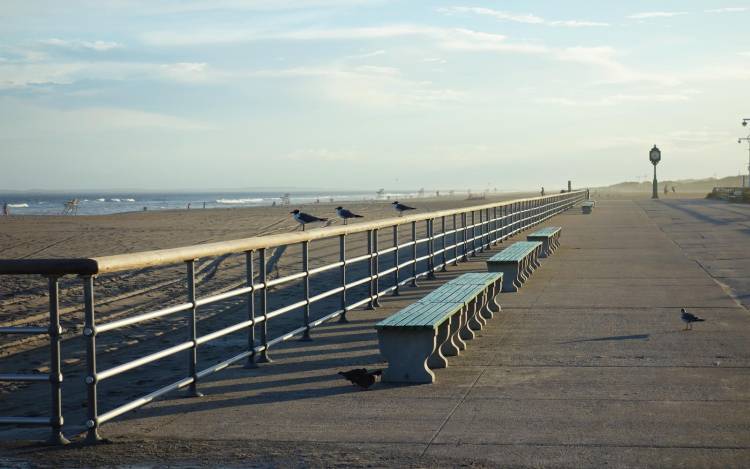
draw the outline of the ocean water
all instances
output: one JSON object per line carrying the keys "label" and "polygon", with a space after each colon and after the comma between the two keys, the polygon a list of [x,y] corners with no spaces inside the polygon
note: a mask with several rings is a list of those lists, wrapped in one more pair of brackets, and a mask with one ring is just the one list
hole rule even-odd
{"label": "ocean water", "polygon": [[[66,202],[78,198],[77,214],[82,215],[99,215],[143,211],[187,209],[189,204],[191,209],[203,209],[264,206],[278,205],[282,203],[283,192],[217,192],[195,193],[71,193],[0,193],[0,208],[7,202],[11,215],[58,215],[63,214]],[[349,202],[392,198],[407,198],[416,196],[416,193],[389,193],[378,197],[374,191],[362,192],[353,191],[345,192],[309,192],[290,192],[290,205],[305,205],[318,201],[322,203],[337,202]]]}

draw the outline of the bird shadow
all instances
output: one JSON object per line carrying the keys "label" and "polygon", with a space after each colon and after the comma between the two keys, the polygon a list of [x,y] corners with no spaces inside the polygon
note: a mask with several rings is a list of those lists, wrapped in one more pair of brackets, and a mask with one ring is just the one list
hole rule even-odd
{"label": "bird shadow", "polygon": [[559,344],[583,343],[588,342],[620,341],[633,340],[649,340],[651,334],[635,334],[631,335],[612,336],[592,338],[574,340],[570,341],[560,342]]}

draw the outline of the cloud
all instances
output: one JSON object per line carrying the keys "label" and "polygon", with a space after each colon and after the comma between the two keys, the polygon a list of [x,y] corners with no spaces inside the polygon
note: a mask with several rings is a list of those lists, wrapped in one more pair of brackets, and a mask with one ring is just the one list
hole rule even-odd
{"label": "cloud", "polygon": [[148,32],[141,37],[147,44],[157,46],[185,46],[205,44],[237,43],[255,41],[283,40],[292,41],[346,41],[395,38],[413,36],[423,37],[436,41],[442,48],[464,50],[488,50],[527,53],[537,53],[546,51],[547,47],[526,43],[508,43],[504,35],[483,32],[460,28],[444,28],[404,24],[367,27],[319,29],[315,28],[275,32],[264,32],[249,30],[236,30],[177,32]]}
{"label": "cloud", "polygon": [[116,42],[96,40],[98,41],[68,40],[54,38],[38,41],[43,45],[74,50],[79,50],[83,49],[96,51],[99,52],[107,51],[123,47],[122,45]]}
{"label": "cloud", "polygon": [[709,13],[730,13],[743,12],[750,11],[750,7],[724,7],[726,8],[710,9],[704,10],[704,12]]}
{"label": "cloud", "polygon": [[549,52],[549,48],[543,45],[528,43],[514,43],[506,41],[506,36],[498,34],[481,32],[467,29],[455,29],[444,32],[438,39],[438,46],[446,49],[474,51],[490,51],[516,53],[537,54]]}
{"label": "cloud", "polygon": [[296,150],[286,155],[285,154],[285,159],[297,162],[310,164],[311,163],[327,162],[356,161],[361,158],[354,152],[348,151],[332,150],[325,148],[314,148],[310,149],[304,149]]}
{"label": "cloud", "polygon": [[313,28],[274,32],[249,29],[226,29],[183,32],[171,31],[162,31],[148,32],[142,35],[142,40],[149,45],[160,46],[184,46],[208,44],[220,44],[275,40],[295,40],[299,41],[320,40],[358,40],[391,38],[409,36],[434,36],[442,34],[443,29],[431,27],[403,24],[369,27],[335,28],[320,29]]}
{"label": "cloud", "polygon": [[592,100],[578,100],[569,98],[559,97],[538,98],[535,101],[540,104],[549,104],[573,107],[598,107],[613,106],[630,103],[665,103],[686,102],[692,98],[687,94],[673,93],[671,94],[616,94]]}
{"label": "cloud", "polygon": [[386,54],[386,51],[381,49],[382,50],[377,50],[369,52],[366,52],[359,54],[350,55],[345,57],[345,59],[352,59],[357,60],[369,58],[378,56]]}
{"label": "cloud", "polygon": [[120,81],[133,79],[144,80],[153,80],[190,83],[211,83],[220,82],[230,78],[232,74],[211,69],[206,63],[178,63],[166,64],[135,62],[119,62],[111,61],[91,62],[77,61],[75,62],[36,62],[30,63],[0,62],[0,89],[14,89],[44,85],[68,85],[81,81],[99,80]]}
{"label": "cloud", "polygon": [[579,27],[606,27],[611,25],[605,22],[600,22],[576,20],[548,20],[532,14],[524,14],[510,13],[503,11],[480,7],[457,7],[439,8],[438,11],[445,14],[468,13],[479,15],[488,16],[504,21],[508,21],[526,24],[537,24],[551,26],[555,26],[570,27],[574,28]]}
{"label": "cloud", "polygon": [[687,130],[673,131],[668,134],[669,139],[674,142],[700,144],[714,144],[726,140],[732,139],[733,134],[724,130],[709,130],[703,129],[701,130]]}
{"label": "cloud", "polygon": [[599,83],[626,83],[645,82],[654,83],[666,86],[675,86],[681,84],[682,80],[668,74],[645,72],[633,69],[620,62],[617,58],[619,54],[617,50],[609,46],[585,47],[578,46],[554,50],[554,54],[558,60],[589,65],[597,67],[604,71],[605,76]]}
{"label": "cloud", "polygon": [[628,16],[627,18],[632,19],[643,19],[662,18],[666,18],[680,16],[689,14],[688,12],[682,11],[672,12],[657,11],[653,12],[645,12],[633,14]]}
{"label": "cloud", "polygon": [[206,123],[172,115],[118,107],[88,107],[63,110],[33,105],[26,102],[10,98],[0,98],[0,108],[12,110],[13,119],[0,119],[2,131],[0,137],[28,137],[37,138],[42,134],[55,134],[60,135],[79,134],[92,135],[99,131],[167,130],[176,131],[204,131],[214,128]]}
{"label": "cloud", "polygon": [[245,77],[307,78],[312,80],[306,85],[310,87],[310,95],[323,98],[330,101],[338,101],[350,106],[378,109],[432,108],[436,106],[458,102],[464,99],[464,93],[453,89],[437,87],[433,82],[414,80],[404,77],[398,68],[364,65],[353,67],[336,65],[320,67],[301,67],[282,69],[267,69],[248,72]]}

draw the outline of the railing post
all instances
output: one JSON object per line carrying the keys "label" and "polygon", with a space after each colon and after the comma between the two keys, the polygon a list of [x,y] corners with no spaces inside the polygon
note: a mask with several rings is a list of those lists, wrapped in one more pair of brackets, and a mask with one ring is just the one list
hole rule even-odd
{"label": "railing post", "polygon": [[260,358],[255,362],[260,363],[268,363],[272,362],[268,353],[268,320],[267,316],[268,312],[268,297],[266,248],[259,249],[259,250],[259,270],[260,282],[263,286],[263,287],[260,297],[260,304],[263,320],[261,330],[261,338],[263,350],[261,351]]}
{"label": "railing post", "polygon": [[467,230],[468,230],[467,225],[467,217],[465,212],[461,213],[462,223],[462,261],[468,261],[468,241]]}
{"label": "railing post", "polygon": [[512,228],[512,214],[511,216],[512,208],[512,204],[508,204],[503,207],[503,242],[507,239]]}
{"label": "railing post", "polygon": [[255,361],[255,300],[254,275],[254,260],[253,251],[248,251],[245,253],[246,273],[246,285],[253,288],[249,293],[247,299],[248,304],[247,307],[248,320],[253,321],[248,330],[248,350],[250,354],[247,359],[245,366],[245,368],[257,368]]}
{"label": "railing post", "polygon": [[471,243],[472,252],[471,256],[474,257],[477,255],[476,252],[477,251],[476,244],[476,231],[475,214],[474,210],[471,210],[471,234],[472,238]]}
{"label": "railing post", "polygon": [[485,238],[487,238],[487,249],[490,249],[492,246],[492,224],[493,220],[490,216],[490,209],[486,208],[484,211],[484,223],[485,227],[484,230]]}
{"label": "railing post", "polygon": [[341,264],[340,271],[340,279],[342,290],[340,299],[341,301],[341,309],[342,313],[339,319],[339,323],[348,323],[348,320],[346,316],[347,312],[347,298],[346,291],[347,293],[346,284],[347,282],[346,277],[346,235],[342,233],[339,237],[339,260]]}
{"label": "railing post", "polygon": [[395,270],[394,275],[394,289],[393,296],[400,296],[399,273],[400,272],[399,265],[399,236],[398,231],[399,225],[393,225],[393,247],[395,248],[394,255],[394,266]]}
{"label": "railing post", "polygon": [[416,263],[417,255],[417,247],[416,240],[417,242],[416,227],[416,221],[411,222],[411,231],[412,251],[412,274],[411,287],[418,287],[417,280],[417,261]]}
{"label": "railing post", "polygon": [[306,303],[304,307],[304,322],[305,330],[300,340],[303,341],[311,341],[312,339],[310,335],[310,289],[309,266],[309,246],[310,242],[307,240],[302,242],[302,268],[305,275],[303,285],[303,291],[304,299]]}
{"label": "railing post", "polygon": [[479,209],[479,252],[484,252],[484,210]]}
{"label": "railing post", "polygon": [[195,274],[195,260],[186,261],[187,273],[187,278],[188,302],[193,305],[190,311],[188,329],[189,340],[192,341],[192,345],[188,352],[188,373],[194,379],[189,386],[188,397],[200,397],[204,395],[197,390],[197,363],[198,359],[197,354],[197,314],[196,297]]}
{"label": "railing post", "polygon": [[60,445],[68,444],[69,442],[62,433],[62,428],[64,424],[64,420],[62,412],[62,396],[61,385],[63,378],[61,367],[61,340],[62,330],[59,319],[59,284],[57,276],[48,276],[49,304],[49,314],[50,366],[49,374],[51,401],[51,413],[50,418],[51,432],[48,442],[49,444]]}
{"label": "railing post", "polygon": [[456,266],[458,265],[458,223],[456,222],[458,218],[454,212],[453,217],[453,265]]}
{"label": "railing post", "polygon": [[493,218],[491,239],[492,245],[497,245],[499,235],[498,228],[498,207],[496,206],[494,207],[493,208]]}
{"label": "railing post", "polygon": [[427,219],[426,222],[426,227],[428,242],[428,272],[427,279],[436,279],[434,272],[435,271],[434,262],[434,219]]}
{"label": "railing post", "polygon": [[373,230],[367,230],[367,252],[369,256],[368,261],[368,272],[369,280],[368,284],[369,300],[367,308],[369,310],[375,309],[375,304],[373,298],[374,294],[373,267]]}
{"label": "railing post", "polygon": [[374,287],[374,297],[373,303],[374,307],[380,307],[379,298],[379,292],[380,294],[379,285],[379,235],[378,237],[379,230],[374,228],[373,233],[373,250],[374,256],[372,260],[374,267],[374,273],[375,277],[373,281]]}
{"label": "railing post", "polygon": [[441,226],[442,240],[441,245],[442,253],[441,260],[442,266],[441,271],[443,272],[447,271],[447,261],[446,248],[447,244],[446,237],[447,237],[446,232],[446,221],[445,216],[441,216]]}
{"label": "railing post", "polygon": [[87,388],[87,422],[86,420],[87,433],[85,441],[88,445],[103,441],[98,432],[97,378],[96,355],[96,334],[94,304],[94,276],[83,276],[84,288],[84,328],[83,333],[86,338],[87,374],[85,381]]}

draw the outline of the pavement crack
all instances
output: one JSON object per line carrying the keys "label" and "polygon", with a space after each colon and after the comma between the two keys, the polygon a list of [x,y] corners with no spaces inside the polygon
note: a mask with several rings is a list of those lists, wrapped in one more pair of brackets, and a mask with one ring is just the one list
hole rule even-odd
{"label": "pavement crack", "polygon": [[423,458],[428,450],[457,409],[463,403],[474,388],[479,380],[485,373],[486,369],[482,369],[475,379],[472,384],[467,391],[463,394],[461,398],[451,410],[441,423],[441,424],[423,450],[419,456]]}

